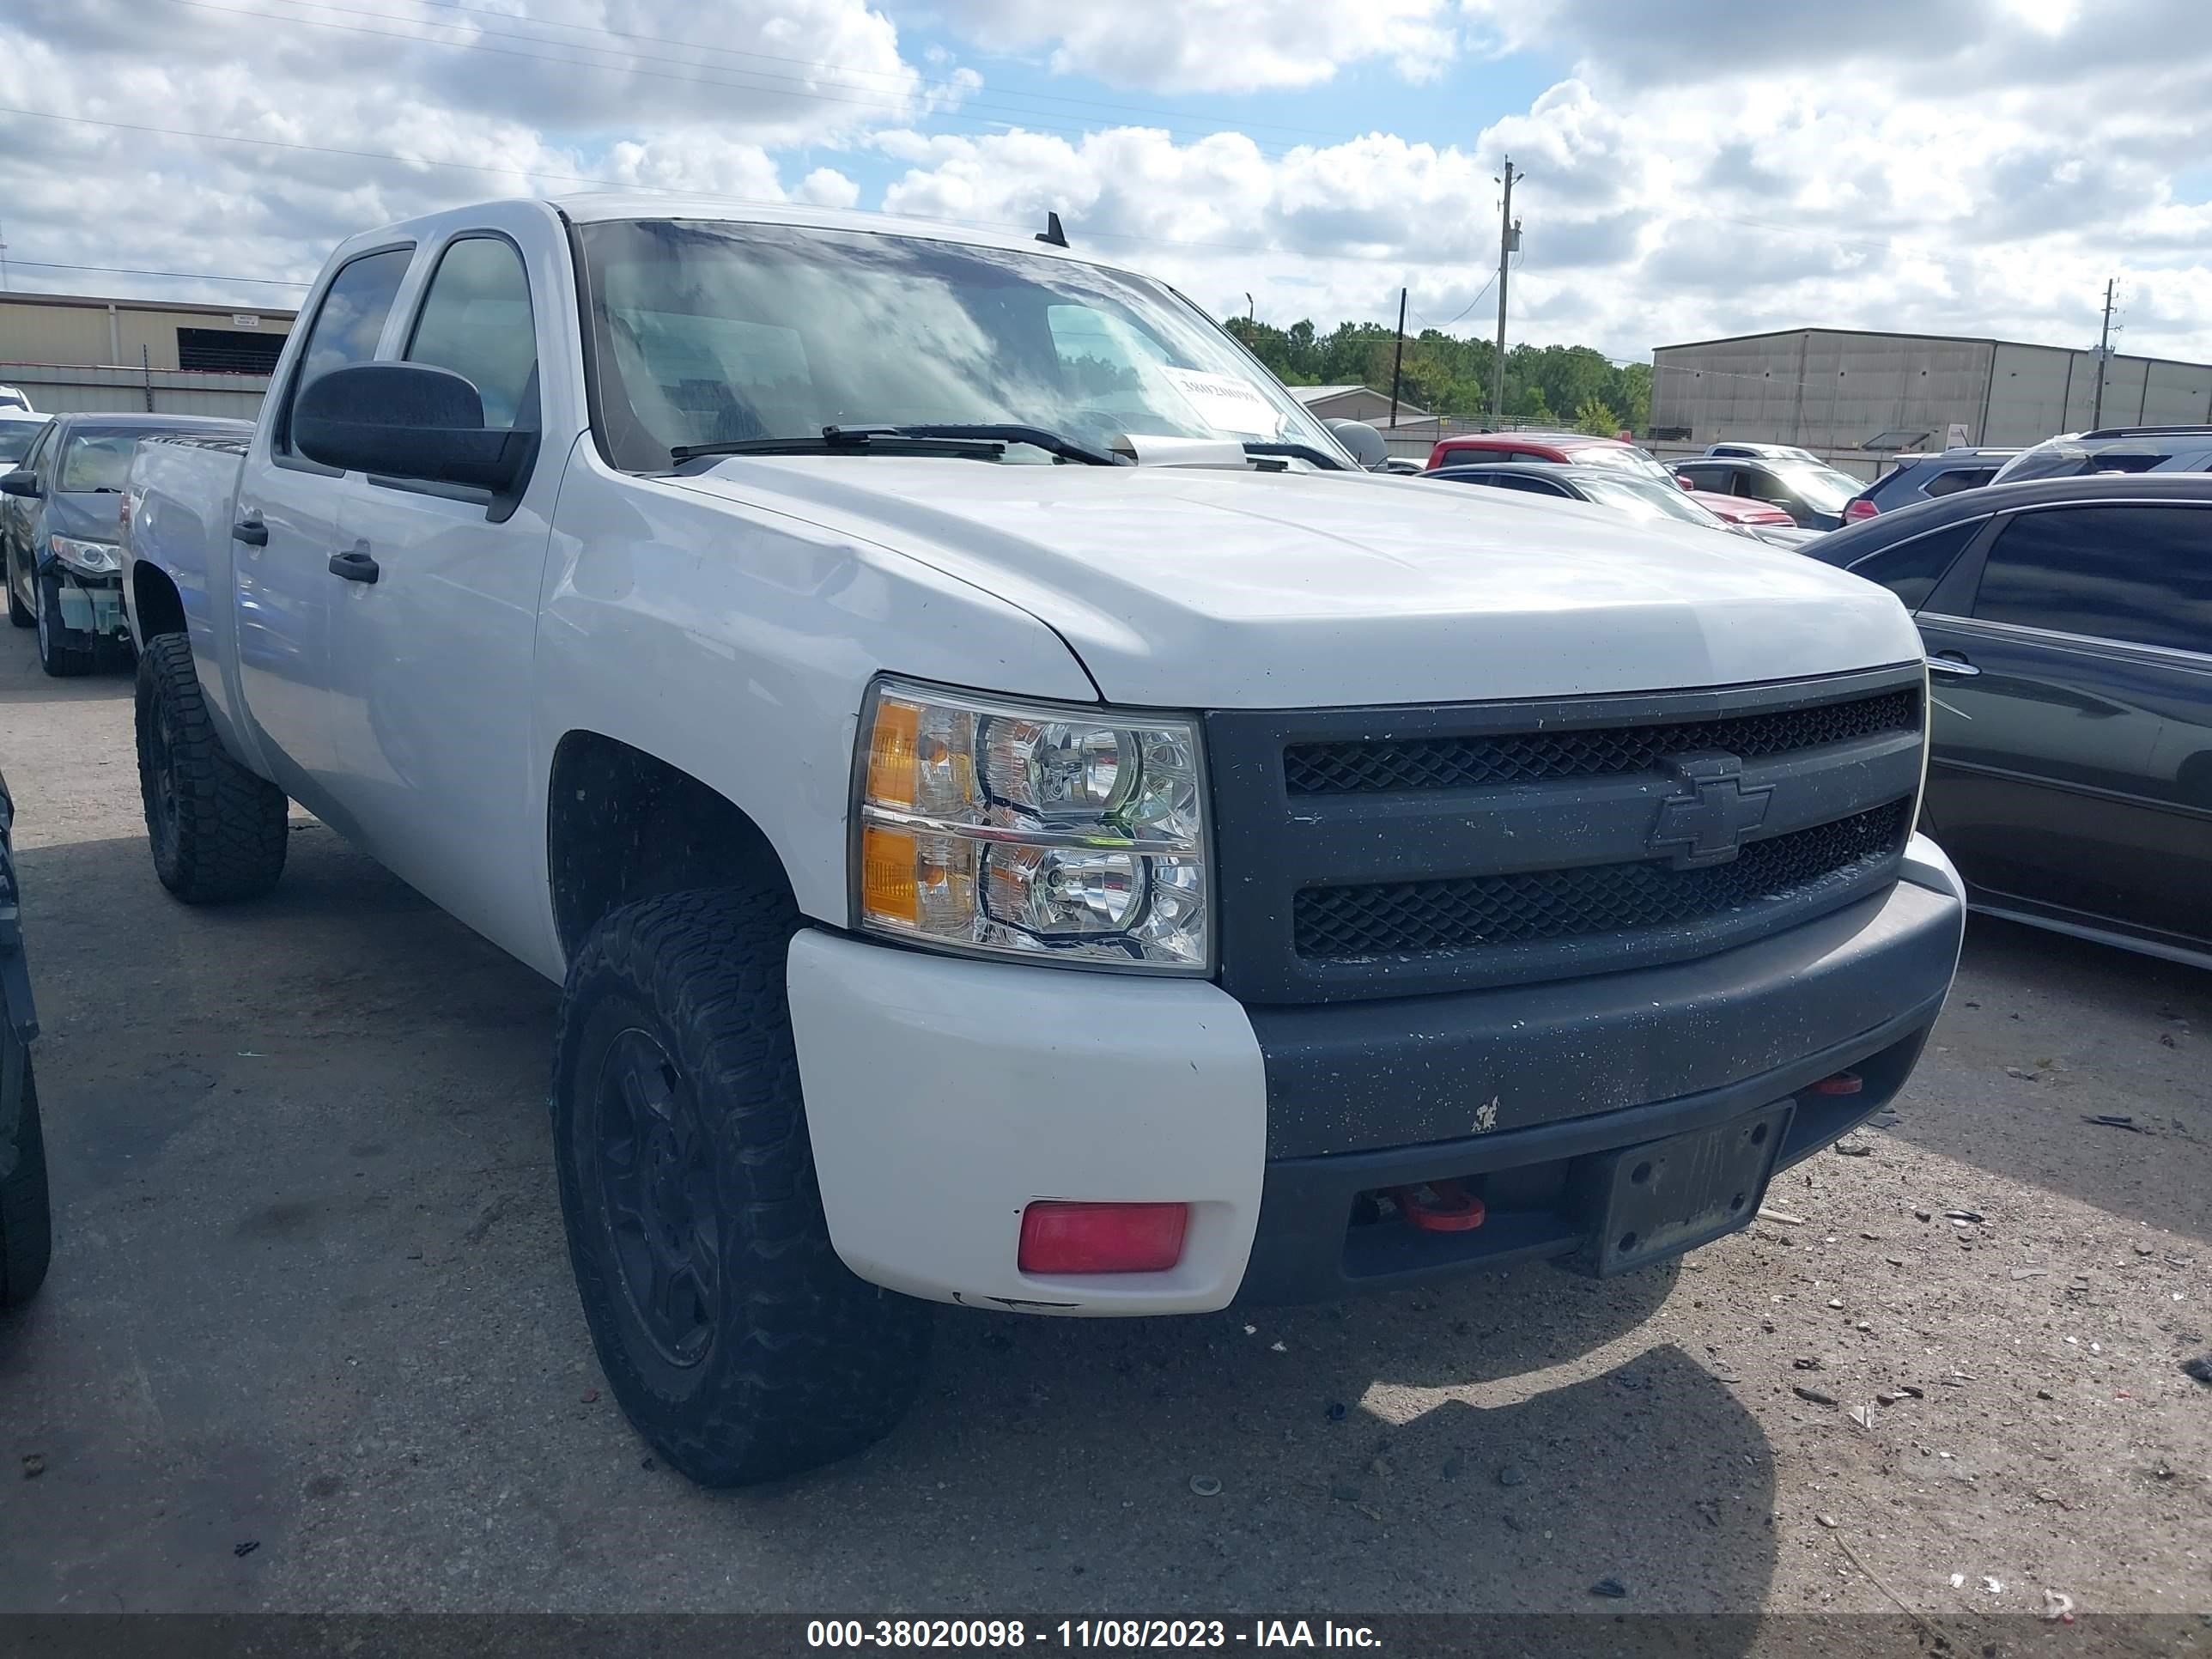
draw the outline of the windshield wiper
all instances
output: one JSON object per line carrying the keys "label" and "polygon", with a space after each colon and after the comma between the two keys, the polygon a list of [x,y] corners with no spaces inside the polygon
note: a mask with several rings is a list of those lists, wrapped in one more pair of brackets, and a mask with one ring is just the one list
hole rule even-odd
{"label": "windshield wiper", "polygon": [[1348,470],[1343,461],[1309,445],[1294,441],[1248,441],[1242,445],[1248,455],[1286,457],[1303,459],[1326,470]]}
{"label": "windshield wiper", "polygon": [[799,436],[731,440],[672,447],[672,459],[679,464],[702,458],[741,455],[855,454],[876,447],[910,453],[994,459],[1004,453],[1005,441],[904,434],[889,427],[855,428],[829,426],[817,437]]}
{"label": "windshield wiper", "polygon": [[1094,450],[1048,429],[1018,423],[826,426],[818,437],[767,438],[722,441],[672,447],[672,458],[679,464],[703,457],[851,453],[876,448],[910,454],[997,459],[1014,442],[1042,449],[1061,459],[1097,465],[1121,465],[1113,455]]}
{"label": "windshield wiper", "polygon": [[901,437],[952,440],[972,440],[1023,444],[1045,451],[1063,459],[1093,465],[1121,465],[1128,463],[1107,452],[1096,449],[1045,428],[1015,422],[984,423],[921,423],[879,428],[827,428],[826,433],[887,433]]}

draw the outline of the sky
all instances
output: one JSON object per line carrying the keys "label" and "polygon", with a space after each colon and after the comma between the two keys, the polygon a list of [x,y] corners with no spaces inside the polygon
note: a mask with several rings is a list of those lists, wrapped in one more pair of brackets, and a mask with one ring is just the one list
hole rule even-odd
{"label": "sky", "polygon": [[1486,336],[1495,328],[1499,173],[1510,154],[1522,248],[1510,275],[1510,343],[1586,343],[1626,361],[1668,342],[1808,325],[2094,343],[2107,277],[2118,278],[2118,350],[2212,362],[2212,54],[2197,0],[8,0],[0,13],[0,229],[14,289],[293,305],[333,244],[360,229],[473,199],[621,188],[707,192],[744,204],[792,200],[1027,230],[1057,210],[1075,246],[1165,277],[1217,315],[1390,321],[1407,288],[1410,325]]}

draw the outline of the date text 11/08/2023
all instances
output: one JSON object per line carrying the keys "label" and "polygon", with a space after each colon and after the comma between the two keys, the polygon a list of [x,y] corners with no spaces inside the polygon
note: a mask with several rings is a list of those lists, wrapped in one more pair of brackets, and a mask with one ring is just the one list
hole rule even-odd
{"label": "date text 11/08/2023", "polygon": [[806,1645],[818,1649],[934,1649],[984,1650],[1038,1648],[1134,1650],[1169,1648],[1320,1648],[1373,1650],[1381,1644],[1370,1626],[1301,1619],[1242,1620],[1131,1619],[1066,1619],[1055,1622],[992,1619],[822,1620],[807,1622]]}

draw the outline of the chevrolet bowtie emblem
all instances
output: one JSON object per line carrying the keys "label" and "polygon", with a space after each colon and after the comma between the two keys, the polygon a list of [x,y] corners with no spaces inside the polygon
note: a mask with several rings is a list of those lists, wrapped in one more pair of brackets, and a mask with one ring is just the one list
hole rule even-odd
{"label": "chevrolet bowtie emblem", "polygon": [[1647,845],[1653,855],[1671,854],[1670,864],[1680,870],[1723,864],[1736,858],[1747,836],[1763,824],[1771,802],[1771,787],[1744,788],[1741,781],[1741,761],[1732,754],[1710,753],[1674,757],[1668,764],[1682,787],[1662,803]]}

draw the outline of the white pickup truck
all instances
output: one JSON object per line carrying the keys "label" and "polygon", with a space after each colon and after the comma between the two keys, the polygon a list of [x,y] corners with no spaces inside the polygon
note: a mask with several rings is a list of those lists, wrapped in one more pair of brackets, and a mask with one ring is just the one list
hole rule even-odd
{"label": "white pickup truck", "polygon": [[1745,1225],[1774,1170],[1823,1147],[1898,1094],[1951,984],[1965,914],[1953,869],[1912,827],[1924,769],[1926,677],[1914,626],[1887,592],[1794,555],[1498,493],[1441,490],[1370,473],[1201,313],[1161,283],[1049,244],[866,216],[603,196],[487,204],[376,230],[341,246],[310,294],[250,442],[147,441],[129,483],[125,548],[146,817],[160,879],[187,902],[263,894],[283,870],[288,796],[563,990],[550,1101],[572,1266],[605,1375],[638,1430],[695,1480],[739,1483],[810,1467],[887,1432],[917,1390],[933,1302],[1066,1316],[1171,1314],[1401,1286],[1540,1257],[1612,1274]]}

